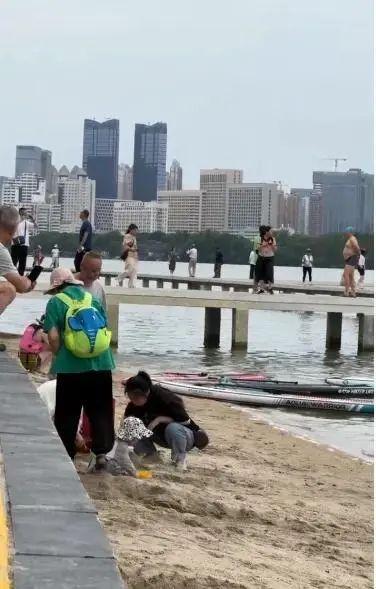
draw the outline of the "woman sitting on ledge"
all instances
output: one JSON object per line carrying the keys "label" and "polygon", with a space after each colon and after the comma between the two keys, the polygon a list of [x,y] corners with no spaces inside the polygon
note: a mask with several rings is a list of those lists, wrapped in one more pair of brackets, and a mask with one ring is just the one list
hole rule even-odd
{"label": "woman sitting on ledge", "polygon": [[147,456],[154,456],[158,453],[153,443],[171,449],[171,458],[173,463],[179,470],[183,471],[187,470],[186,455],[194,446],[200,449],[205,448],[209,442],[207,434],[190,418],[180,397],[166,388],[153,384],[150,377],[146,372],[140,371],[137,375],[124,382],[125,392],[130,400],[125,410],[124,417],[134,416],[139,418],[149,430],[153,431],[153,437],[140,440],[135,447],[136,454]]}

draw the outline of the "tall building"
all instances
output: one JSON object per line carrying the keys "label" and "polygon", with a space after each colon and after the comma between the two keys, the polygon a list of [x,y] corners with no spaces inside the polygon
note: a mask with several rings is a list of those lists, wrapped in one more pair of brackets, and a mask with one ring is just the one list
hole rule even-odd
{"label": "tall building", "polygon": [[95,180],[96,184],[96,197],[106,199],[116,199],[118,191],[118,163],[119,141],[119,120],[115,119],[106,120],[102,123],[89,119],[85,119],[84,124],[83,151],[83,168],[90,179]]}
{"label": "tall building", "polygon": [[168,206],[168,224],[167,233],[181,232],[198,233],[201,229],[202,190],[190,190],[170,191],[162,191],[158,192],[158,203],[164,204]]}
{"label": "tall building", "polygon": [[151,233],[159,231],[167,234],[168,224],[168,206],[157,202],[125,201],[121,201],[117,200],[114,204],[113,219],[113,229],[125,233],[128,227],[131,223],[135,223],[141,233]]}
{"label": "tall building", "polygon": [[135,124],[134,149],[133,182],[133,199],[139,201],[148,202],[157,200],[157,192],[166,189],[166,164],[167,142],[167,123],[158,122],[152,125]]}
{"label": "tall building", "polygon": [[179,162],[175,158],[171,164],[169,172],[167,174],[167,190],[174,191],[182,191],[183,170]]}
{"label": "tall building", "polygon": [[120,164],[118,171],[118,200],[132,200],[133,188],[133,168],[126,164]]}
{"label": "tall building", "polygon": [[346,226],[353,226],[359,233],[368,233],[373,231],[373,200],[374,196],[373,175],[365,173],[359,169],[355,168],[344,172],[313,171],[313,186],[315,193],[321,196],[322,216],[322,234],[343,232]]}
{"label": "tall building", "polygon": [[16,185],[18,188],[19,202],[23,204],[31,203],[36,202],[40,202],[44,203],[46,199],[46,181],[34,173],[24,173],[14,179],[16,180]]}
{"label": "tall building", "polygon": [[28,203],[25,207],[30,214],[32,215],[36,222],[38,227],[37,232],[60,232],[61,226],[61,206],[57,204],[45,203],[33,203],[35,204]]}
{"label": "tall building", "polygon": [[276,184],[270,183],[242,183],[228,186],[228,215],[227,230],[232,233],[257,233],[258,229],[261,224],[269,225],[273,227],[277,227],[278,207],[278,197]]}
{"label": "tall building", "polygon": [[243,177],[243,171],[235,169],[215,169],[205,169],[200,171],[200,190],[203,191],[202,201],[201,226],[202,231],[208,230],[222,232],[227,230],[228,222],[228,185],[241,184]]}
{"label": "tall building", "polygon": [[59,173],[59,177],[57,185],[57,204],[61,205],[61,231],[73,232],[79,230],[81,223],[79,216],[80,212],[84,209],[88,209],[90,213],[90,217],[92,221],[95,219],[95,180],[89,179],[85,172],[81,170],[76,177],[71,177],[63,167]]}
{"label": "tall building", "polygon": [[323,222],[322,213],[322,195],[314,190],[309,200],[309,228],[308,232],[310,236],[318,236],[322,234],[322,226]]}
{"label": "tall building", "polygon": [[114,205],[116,201],[115,199],[96,199],[95,206],[95,227],[96,231],[103,232],[109,232],[113,230],[114,212]]}
{"label": "tall building", "polygon": [[46,182],[46,191],[49,195],[52,191],[52,162],[51,164],[52,156],[51,151],[43,149],[37,146],[18,145],[16,148],[16,155],[15,176],[19,177],[25,174],[33,174],[45,180]]}
{"label": "tall building", "polygon": [[6,178],[2,183],[1,187],[0,200],[0,205],[9,205],[18,206],[19,202],[19,191],[18,186],[15,178]]}

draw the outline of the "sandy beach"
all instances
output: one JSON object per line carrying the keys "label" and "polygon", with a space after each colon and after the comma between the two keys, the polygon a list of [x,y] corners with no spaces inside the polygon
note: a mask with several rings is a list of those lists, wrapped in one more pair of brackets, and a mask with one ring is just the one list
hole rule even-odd
{"label": "sandy beach", "polygon": [[[215,402],[189,399],[187,405],[192,415],[211,435],[211,445],[206,452],[189,454],[189,471],[185,474],[177,473],[169,463],[168,451],[163,450],[164,463],[153,468],[153,480],[138,480],[126,477],[97,476],[82,474],[82,480],[99,511],[100,517],[112,544],[122,573],[131,589],[196,589],[217,588],[232,589],[337,588],[348,589],[372,587],[373,530],[372,525],[372,467],[342,454],[284,434],[268,425],[250,420],[244,413]],[[119,417],[125,402],[117,385],[117,412]]]}
{"label": "sandy beach", "polygon": [[[223,589],[300,589],[317,588],[366,589],[373,587],[373,466],[343,454],[286,434],[264,423],[251,420],[247,414],[217,402],[192,399],[184,399],[193,418],[207,430],[211,439],[210,447],[204,452],[193,451],[189,455],[189,471],[183,474],[177,472],[169,462],[169,452],[162,449],[163,463],[152,467],[154,477],[150,480],[85,474],[86,456],[77,457],[77,466],[81,479],[99,512],[99,516],[112,545],[122,574],[130,589]],[[126,404],[119,381],[126,375],[118,372],[114,376],[114,393],[116,400],[117,424]],[[8,351],[16,356],[16,347],[13,338],[7,341]],[[36,385],[45,380],[44,376],[33,374]]]}

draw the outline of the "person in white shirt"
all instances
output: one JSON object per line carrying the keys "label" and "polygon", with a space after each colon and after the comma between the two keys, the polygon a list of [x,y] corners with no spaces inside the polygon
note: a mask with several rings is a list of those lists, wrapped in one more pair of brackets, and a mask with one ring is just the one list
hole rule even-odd
{"label": "person in white shirt", "polygon": [[18,272],[22,277],[25,271],[28,252],[28,249],[30,245],[30,230],[31,230],[37,227],[36,223],[30,214],[28,214],[25,208],[19,208],[20,221],[13,239],[13,243],[11,249],[12,262],[17,269],[18,266]]}
{"label": "person in white shirt", "polygon": [[254,250],[253,249],[250,253],[249,259],[250,271],[249,277],[251,280],[254,279],[255,267],[257,259],[257,252]]}
{"label": "person in white shirt", "polygon": [[195,245],[196,244],[192,244],[191,248],[186,252],[189,258],[188,267],[189,276],[191,277],[195,277],[198,255],[198,251]]}
{"label": "person in white shirt", "polygon": [[365,273],[365,260],[366,250],[363,248],[361,248],[360,251],[361,252],[359,257],[358,266],[359,278],[358,285],[359,289],[364,287]]}
{"label": "person in white shirt", "polygon": [[59,260],[60,252],[57,244],[55,244],[51,251],[51,263],[50,268],[54,269],[55,268],[59,267]]}
{"label": "person in white shirt", "polygon": [[310,284],[312,281],[312,276],[313,258],[310,247],[309,249],[308,247],[305,253],[302,258],[303,280],[303,284],[305,281],[307,273],[308,274]]}

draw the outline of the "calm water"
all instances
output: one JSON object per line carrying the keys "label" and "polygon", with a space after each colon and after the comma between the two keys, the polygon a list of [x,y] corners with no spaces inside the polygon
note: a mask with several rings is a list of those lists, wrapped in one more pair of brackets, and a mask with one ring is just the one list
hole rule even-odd
{"label": "calm water", "polygon": [[[219,350],[204,350],[203,345],[204,310],[190,308],[124,305],[120,310],[119,348],[117,354],[117,363],[120,368],[130,371],[143,368],[155,373],[167,369],[184,370],[229,371],[238,370],[262,372],[280,378],[306,380],[321,380],[330,375],[373,377],[373,354],[365,353],[357,356],[357,322],[355,317],[343,316],[343,338],[340,352],[326,352],[325,347],[326,314],[251,311],[249,322],[249,340],[247,352],[231,352],[231,310],[222,311],[221,346]],[[271,422],[294,433],[341,449],[366,460],[373,459],[373,418],[320,412],[296,412],[265,408],[248,410],[250,414]],[[28,322],[43,312],[45,301],[18,298],[0,319],[0,330],[8,332],[21,331]],[[313,279],[319,282],[340,283],[341,269],[314,269]],[[276,267],[275,280],[301,280],[301,268]],[[168,274],[167,262],[140,262],[140,273]],[[248,266],[224,266],[222,276],[230,278],[246,279],[248,275]],[[199,263],[197,276],[208,277],[213,275],[212,265]],[[123,267],[119,260],[104,260],[104,269],[116,271]],[[187,273],[187,264],[178,263],[175,275],[184,277]],[[373,272],[367,271],[366,284],[373,285]],[[71,259],[64,265],[73,266]]]}

